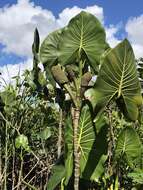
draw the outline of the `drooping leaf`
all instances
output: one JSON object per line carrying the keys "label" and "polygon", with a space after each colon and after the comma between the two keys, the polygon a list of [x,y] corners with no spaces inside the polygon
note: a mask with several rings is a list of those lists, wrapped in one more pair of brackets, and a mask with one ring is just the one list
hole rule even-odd
{"label": "drooping leaf", "polygon": [[59,183],[60,185],[60,183],[65,176],[65,167],[62,165],[55,165],[52,170],[52,175],[49,180],[48,182],[47,189],[48,190],[54,190]]}
{"label": "drooping leaf", "polygon": [[131,127],[127,127],[123,129],[119,135],[119,138],[118,136],[115,152],[115,157],[117,158],[121,158],[123,155],[127,160],[127,162],[130,162],[128,163],[133,164],[135,160],[140,159],[141,159],[142,149],[142,145],[138,135],[135,130]]}
{"label": "drooping leaf", "polygon": [[59,41],[61,37],[61,34],[63,29],[58,29],[60,30],[57,30],[49,34],[45,40],[43,42],[40,48],[40,56],[41,62],[45,65],[49,67],[53,66],[53,65],[57,60],[59,56],[58,49]]}
{"label": "drooping leaf", "polygon": [[137,120],[138,116],[138,109],[142,104],[141,88],[140,85],[139,81],[136,67],[134,54],[131,46],[129,42],[125,39],[125,40],[116,46],[115,48],[108,51],[105,56],[98,75],[94,88],[89,90],[85,93],[85,96],[90,100],[93,105],[102,108],[106,106],[112,100],[116,100],[119,106],[122,110],[125,115],[126,116],[131,120]]}
{"label": "drooping leaf", "polygon": [[[84,106],[82,109],[80,119],[79,130],[78,139],[79,147],[81,152],[80,163],[80,177],[85,179],[90,180],[98,181],[99,177],[103,174],[104,170],[104,164],[107,158],[106,155],[107,145],[106,138],[107,126],[105,125],[101,127],[100,131],[96,132],[96,126],[93,125],[91,113],[88,106]],[[70,177],[71,177],[73,170],[73,145],[72,141],[73,137],[73,132],[71,120],[69,117],[67,121],[67,126],[65,131],[66,151],[66,163],[65,161],[66,174],[65,183],[67,184]]]}
{"label": "drooping leaf", "polygon": [[54,87],[56,84],[50,70],[52,66],[56,64],[59,56],[58,47],[59,41],[61,36],[62,30],[62,29],[59,30],[55,31],[49,34],[45,40],[43,42],[40,48],[40,59],[44,66],[45,72],[46,70],[46,75],[47,79],[51,82]]}
{"label": "drooping leaf", "polygon": [[99,63],[99,60],[101,55],[108,46],[105,40],[105,32],[103,28],[97,18],[93,15],[89,13],[82,11],[81,13],[72,18],[67,27],[64,28],[62,35],[62,37],[59,44],[59,58],[61,65],[66,64],[72,62],[70,61],[75,62],[78,57],[78,54],[83,54],[83,51],[87,59],[87,60],[94,70],[96,70]]}

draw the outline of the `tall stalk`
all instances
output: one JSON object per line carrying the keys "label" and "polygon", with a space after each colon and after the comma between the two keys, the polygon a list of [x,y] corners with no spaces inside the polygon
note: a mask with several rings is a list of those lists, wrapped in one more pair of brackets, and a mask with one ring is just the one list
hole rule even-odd
{"label": "tall stalk", "polygon": [[73,155],[74,161],[73,159],[74,171],[74,190],[79,190],[79,186],[80,170],[80,151],[78,141],[78,131],[79,127],[80,113],[81,102],[80,93],[80,88],[81,80],[81,78],[79,83],[78,82],[78,88],[76,93],[76,97],[75,95],[74,97],[70,89],[65,86],[64,86],[67,91],[69,94],[72,100],[74,105],[71,110],[72,119],[73,129]]}
{"label": "tall stalk", "polygon": [[60,118],[59,122],[58,135],[58,144],[57,142],[58,145],[57,156],[59,159],[61,155],[62,145],[62,132],[63,118],[63,111],[61,107],[59,111],[60,111],[60,116],[59,120]]}
{"label": "tall stalk", "polygon": [[74,110],[73,115],[73,138],[74,154],[74,190],[79,190],[79,186],[80,172],[80,154],[81,156],[80,148],[78,142],[78,133],[79,127],[80,113],[81,109],[80,111],[82,99],[81,98],[81,85],[82,73],[82,69],[83,65],[80,54],[81,49],[79,49],[79,78],[77,82],[78,82],[77,84],[78,88],[76,94],[76,104],[77,106],[72,110]]}
{"label": "tall stalk", "polygon": [[14,189],[15,183],[15,150],[14,141],[13,143],[13,147],[12,154],[13,152],[12,160],[13,158],[12,165],[12,190]]}
{"label": "tall stalk", "polygon": [[20,167],[18,180],[17,189],[18,190],[20,189],[21,182],[22,180],[23,166],[23,152],[21,147],[20,159],[21,161]]}
{"label": "tall stalk", "polygon": [[8,138],[9,140],[8,135],[8,125],[6,122],[5,135],[5,165],[4,170],[5,168],[4,182],[4,190],[7,190],[7,175],[8,161]]}
{"label": "tall stalk", "polygon": [[79,184],[80,168],[80,154],[78,140],[78,130],[79,122],[80,114],[80,110],[78,108],[74,108],[73,117],[73,133],[74,137],[73,141],[74,147],[74,190],[79,190]]}

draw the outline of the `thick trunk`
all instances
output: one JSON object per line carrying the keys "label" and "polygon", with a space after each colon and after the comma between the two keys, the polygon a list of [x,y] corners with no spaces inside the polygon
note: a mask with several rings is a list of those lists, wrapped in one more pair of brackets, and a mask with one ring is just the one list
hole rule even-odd
{"label": "thick trunk", "polygon": [[79,190],[79,184],[80,168],[80,154],[78,142],[78,129],[79,125],[80,111],[80,110],[76,108],[74,109],[73,118],[73,131],[74,135],[73,133],[74,139],[73,138],[74,150],[74,190]]}

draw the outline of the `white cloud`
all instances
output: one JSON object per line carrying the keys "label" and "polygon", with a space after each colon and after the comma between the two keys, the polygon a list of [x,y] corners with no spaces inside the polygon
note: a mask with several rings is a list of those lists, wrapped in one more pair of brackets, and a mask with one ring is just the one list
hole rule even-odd
{"label": "white cloud", "polygon": [[142,16],[130,18],[127,23],[125,27],[125,29],[128,35],[129,40],[133,43],[132,44],[135,54],[137,58],[142,57],[143,57],[143,15],[140,15]]}
{"label": "white cloud", "polygon": [[39,6],[35,6],[33,2],[31,2],[28,0],[19,0],[17,3],[9,7],[5,7],[0,9],[0,42],[4,45],[5,45],[4,51],[8,52],[13,53],[20,56],[30,56],[31,54],[31,46],[33,39],[33,32],[36,26],[37,27],[38,27],[42,38],[45,34],[54,30],[57,28],[55,21],[56,20],[53,14],[48,10],[44,9]]}
{"label": "white cloud", "polygon": [[32,68],[32,60],[30,57],[29,59],[23,62],[16,64],[7,64],[9,65],[0,66],[0,74],[1,72],[0,81],[0,90],[2,87],[3,86],[7,85],[5,84],[13,83],[12,77],[14,77],[20,75],[20,76],[24,73],[25,69],[31,70]]}
{"label": "white cloud", "polygon": [[132,42],[142,44],[143,46],[143,15],[140,15],[142,16],[131,18],[129,19],[127,23],[125,28],[127,33],[128,33],[128,36]]}
{"label": "white cloud", "polygon": [[17,64],[4,66],[0,67],[0,71],[2,74],[2,76],[8,84],[10,82],[12,77],[17,75],[20,70],[20,76],[24,70],[32,68],[31,50],[31,46],[33,41],[33,30],[37,27],[40,33],[40,37],[43,39],[47,34],[60,27],[64,26],[68,23],[71,18],[83,10],[87,11],[93,14],[99,18],[102,23],[104,19],[103,13],[103,9],[95,5],[90,7],[86,7],[84,10],[76,6],[72,8],[67,8],[62,11],[57,19],[55,17],[52,12],[34,4],[34,3],[29,0],[18,0],[17,3],[11,6],[7,6],[3,8],[0,8],[0,42],[6,47],[2,50],[8,53],[14,53],[15,55],[28,57],[27,61]]}
{"label": "white cloud", "polygon": [[87,7],[84,9],[78,8],[80,7],[75,6],[72,8],[67,8],[62,11],[59,15],[59,18],[56,19],[52,12],[39,6],[37,6],[32,2],[29,0],[18,0],[17,4],[13,4],[12,6],[7,6],[3,8],[0,9],[0,43],[2,43],[6,47],[2,50],[9,53],[13,53],[20,56],[31,56],[31,46],[33,39],[33,34],[34,30],[36,27],[38,28],[40,33],[40,37],[43,39],[47,34],[60,27],[62,27],[66,25],[71,18],[77,14],[82,10],[88,11],[96,16],[103,22],[103,9],[100,7],[95,5],[93,6]]}
{"label": "white cloud", "polygon": [[58,25],[61,27],[62,27],[68,24],[69,20],[73,17],[77,15],[76,14],[80,13],[82,10],[86,11],[94,15],[95,15],[103,24],[104,20],[103,8],[96,5],[92,6],[88,6],[84,9],[80,8],[76,6],[75,6],[71,8],[66,8],[59,14],[59,18],[57,20]]}
{"label": "white cloud", "polygon": [[107,28],[106,29],[106,33],[107,41],[110,45],[112,48],[116,46],[120,41],[116,36],[115,38],[115,36],[119,29],[119,28],[120,27],[111,25]]}

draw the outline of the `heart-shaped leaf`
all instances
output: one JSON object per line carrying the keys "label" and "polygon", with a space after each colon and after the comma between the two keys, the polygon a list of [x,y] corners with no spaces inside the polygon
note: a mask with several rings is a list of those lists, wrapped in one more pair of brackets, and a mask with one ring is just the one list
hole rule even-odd
{"label": "heart-shaped leaf", "polygon": [[59,54],[58,49],[59,42],[61,35],[63,29],[58,29],[60,30],[57,30],[49,34],[43,42],[40,48],[40,61],[43,63],[45,71],[46,71],[46,75],[47,79],[51,82],[53,86],[56,86],[55,80],[54,80],[50,70],[51,68],[51,66],[55,65],[58,61]]}
{"label": "heart-shaped leaf", "polygon": [[102,108],[106,106],[112,100],[116,100],[118,105],[122,109],[124,114],[131,120],[136,120],[138,117],[138,109],[142,104],[141,88],[140,85],[138,77],[134,54],[131,46],[129,42],[125,39],[124,41],[119,44],[113,49],[110,50],[105,56],[102,61],[103,61],[95,85],[94,89],[91,89],[86,92],[85,95],[91,102],[93,105]]}
{"label": "heart-shaped leaf", "polygon": [[140,140],[138,135],[134,129],[130,127],[127,127],[123,129],[119,135],[118,140],[117,138],[117,143],[115,151],[115,157],[117,158],[121,158],[119,157],[124,156],[126,157],[128,162],[133,163],[135,159],[141,159],[142,149],[141,141]]}
{"label": "heart-shaped leaf", "polygon": [[93,15],[89,13],[82,11],[82,12],[73,18],[72,18],[67,27],[63,30],[62,37],[60,40],[59,47],[59,58],[61,65],[66,64],[71,62],[69,61],[75,62],[78,57],[80,53],[80,56],[83,52],[86,56],[87,60],[92,67],[96,70],[99,63],[99,60],[101,55],[108,46],[105,40],[105,32],[103,28],[97,18]]}
{"label": "heart-shaped leaf", "polygon": [[[97,134],[96,130],[96,126],[93,125],[91,113],[89,108],[87,105],[82,108],[80,119],[79,128],[78,140],[79,148],[81,152],[80,163],[80,177],[88,180],[92,180],[97,181],[104,171],[104,166],[103,166],[107,158],[106,154],[107,148],[106,134],[107,130],[107,126],[104,121],[102,124],[103,124]],[[71,119],[72,118],[68,118],[67,122],[67,126],[65,130],[66,151],[66,160],[65,164],[66,170],[66,175],[65,184],[67,184],[72,174],[73,170],[73,142],[72,144],[73,136],[73,131]]]}
{"label": "heart-shaped leaf", "polygon": [[63,29],[58,29],[60,30],[57,30],[49,34],[43,42],[40,48],[40,59],[41,61],[44,65],[49,67],[50,68],[57,60],[59,56],[58,49],[59,41],[61,37],[61,34]]}

